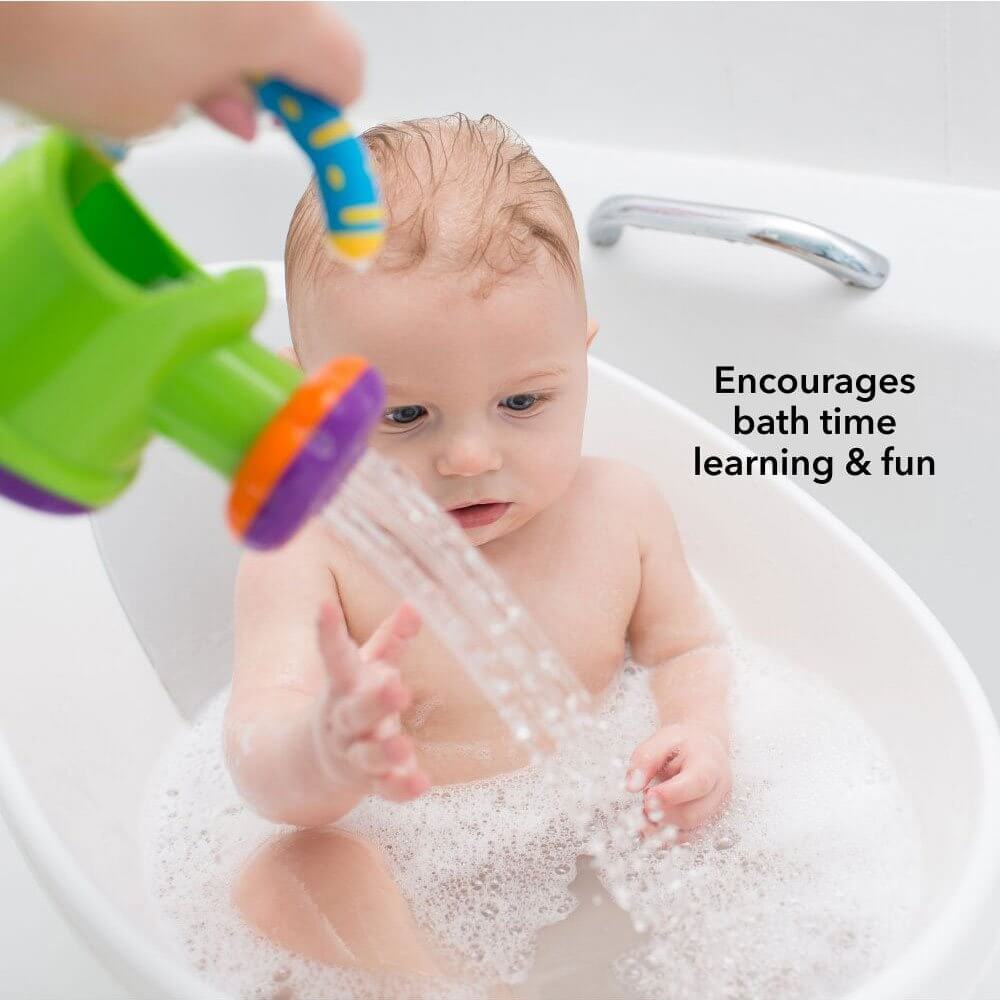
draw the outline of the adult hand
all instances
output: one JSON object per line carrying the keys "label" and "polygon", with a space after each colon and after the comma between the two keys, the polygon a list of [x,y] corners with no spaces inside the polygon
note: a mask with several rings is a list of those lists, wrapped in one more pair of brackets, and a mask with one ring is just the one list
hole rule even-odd
{"label": "adult hand", "polygon": [[194,104],[225,129],[248,139],[254,135],[255,101],[245,81],[252,76],[280,76],[341,106],[351,104],[360,94],[363,58],[355,37],[325,3],[160,3],[0,3],[0,99],[76,129],[122,139],[155,129],[169,122],[181,105]]}

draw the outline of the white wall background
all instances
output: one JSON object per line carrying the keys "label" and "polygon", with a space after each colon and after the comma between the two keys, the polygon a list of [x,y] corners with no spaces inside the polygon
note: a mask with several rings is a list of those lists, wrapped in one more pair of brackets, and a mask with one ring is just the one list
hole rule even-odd
{"label": "white wall background", "polygon": [[[362,37],[367,53],[366,92],[355,113],[360,118],[400,118],[456,111],[497,114],[525,134],[572,138],[590,133],[598,143],[816,165],[835,169],[964,184],[1000,186],[1000,3],[572,3],[344,3],[334,5]],[[490,11],[488,31],[483,29],[485,9]]]}
{"label": "white wall background", "polygon": [[[354,112],[359,119],[401,118],[455,111],[497,114],[522,132],[559,138],[592,134],[599,143],[815,165],[832,169],[1000,188],[1000,3],[680,2],[530,2],[526,3],[354,2],[334,4],[362,38],[367,52],[366,93]],[[0,132],[11,127],[14,115],[0,104]]]}

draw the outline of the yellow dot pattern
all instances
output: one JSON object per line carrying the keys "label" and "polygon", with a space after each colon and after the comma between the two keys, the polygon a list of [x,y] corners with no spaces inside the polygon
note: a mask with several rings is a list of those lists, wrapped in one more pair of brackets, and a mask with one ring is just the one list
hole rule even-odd
{"label": "yellow dot pattern", "polygon": [[384,238],[384,232],[342,233],[328,235],[328,241],[336,256],[347,261],[356,266],[371,259],[382,245]]}
{"label": "yellow dot pattern", "polygon": [[292,97],[286,95],[280,98],[279,102],[279,106],[282,113],[286,118],[292,121],[299,121],[302,116],[302,108],[299,102]]}
{"label": "yellow dot pattern", "polygon": [[341,222],[346,225],[350,225],[381,221],[383,214],[381,206],[377,205],[362,205],[346,206],[340,210],[339,215]]}
{"label": "yellow dot pattern", "polygon": [[309,135],[308,142],[313,149],[321,149],[352,137],[353,133],[350,125],[345,119],[340,118],[314,129]]}
{"label": "yellow dot pattern", "polygon": [[326,168],[326,178],[331,188],[337,191],[343,190],[346,185],[346,176],[343,169],[336,165],[331,165]]}

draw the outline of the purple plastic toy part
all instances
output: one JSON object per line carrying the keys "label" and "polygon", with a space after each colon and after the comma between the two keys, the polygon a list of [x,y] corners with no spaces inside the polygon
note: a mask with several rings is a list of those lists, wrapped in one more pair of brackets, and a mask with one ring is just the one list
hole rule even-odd
{"label": "purple plastic toy part", "polygon": [[0,467],[0,494],[17,503],[47,513],[67,515],[86,513],[94,509],[63,498],[40,487]]}
{"label": "purple plastic toy part", "polygon": [[372,426],[381,414],[385,396],[382,381],[374,369],[367,368],[341,396],[327,414],[315,427],[311,435],[276,484],[270,496],[245,532],[244,542],[254,548],[270,549],[281,545],[296,532],[305,519],[317,512],[332,497],[363,452]]}

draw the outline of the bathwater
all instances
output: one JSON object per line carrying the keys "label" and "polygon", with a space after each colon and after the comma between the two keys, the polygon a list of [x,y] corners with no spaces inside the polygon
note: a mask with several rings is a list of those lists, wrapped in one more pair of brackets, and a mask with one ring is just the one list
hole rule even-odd
{"label": "bathwater", "polygon": [[[853,708],[800,665],[783,664],[766,651],[737,648],[732,709],[734,790],[726,810],[691,842],[648,853],[631,851],[627,870],[633,914],[648,925],[644,932],[631,929],[607,955],[605,926],[620,924],[609,868],[617,860],[612,851],[596,864],[597,889],[586,889],[590,833],[579,827],[572,772],[627,753],[655,726],[655,709],[642,668],[626,663],[619,686],[602,701],[592,741],[559,748],[546,775],[538,765],[483,781],[435,788],[411,804],[366,800],[338,826],[380,846],[396,882],[426,936],[462,968],[462,981],[430,983],[329,968],[303,960],[267,941],[242,922],[229,903],[230,886],[248,857],[265,841],[292,833],[254,816],[231,785],[222,754],[223,691],[166,753],[151,783],[147,809],[149,892],[173,948],[209,981],[233,996],[262,1000],[384,1000],[388,997],[478,997],[488,995],[489,982],[506,981],[521,995],[556,1000],[624,997],[690,1000],[827,1000],[843,993],[884,965],[906,938],[908,920],[921,892],[915,821],[885,753]],[[630,802],[619,774],[592,819],[596,826]],[[575,966],[573,984],[561,989],[559,964]],[[565,929],[554,957],[545,940]]]}
{"label": "bathwater", "polygon": [[468,540],[456,521],[434,504],[407,470],[369,448],[325,513],[337,532],[417,608],[498,713],[515,737],[535,753],[545,753],[590,723],[589,695],[498,575]]}
{"label": "bathwater", "polygon": [[[916,825],[883,749],[852,708],[799,664],[789,665],[730,636],[736,665],[732,682],[733,794],[723,814],[688,843],[675,843],[668,829],[658,840],[638,841],[642,796],[623,791],[627,758],[656,727],[656,712],[643,667],[627,662],[612,690],[593,700],[456,524],[421,493],[410,475],[370,450],[326,513],[336,530],[415,604],[533,757],[530,765],[509,775],[433,789],[411,804],[368,799],[337,825],[378,846],[427,939],[459,969],[456,981],[430,983],[318,966],[265,941],[242,922],[229,903],[230,886],[246,859],[266,840],[291,833],[253,815],[233,790],[222,756],[223,692],[167,753],[152,783],[147,814],[149,890],[174,946],[204,977],[234,996],[265,999],[487,996],[499,981],[528,996],[580,998],[579,984],[560,987],[559,963],[583,969],[597,996],[794,1000],[835,997],[883,964],[902,940],[920,889]],[[613,955],[602,955],[600,934],[575,938],[554,964],[536,960],[551,934],[599,903],[608,915],[627,910],[631,924]],[[583,859],[593,866],[600,892],[579,897]]]}

